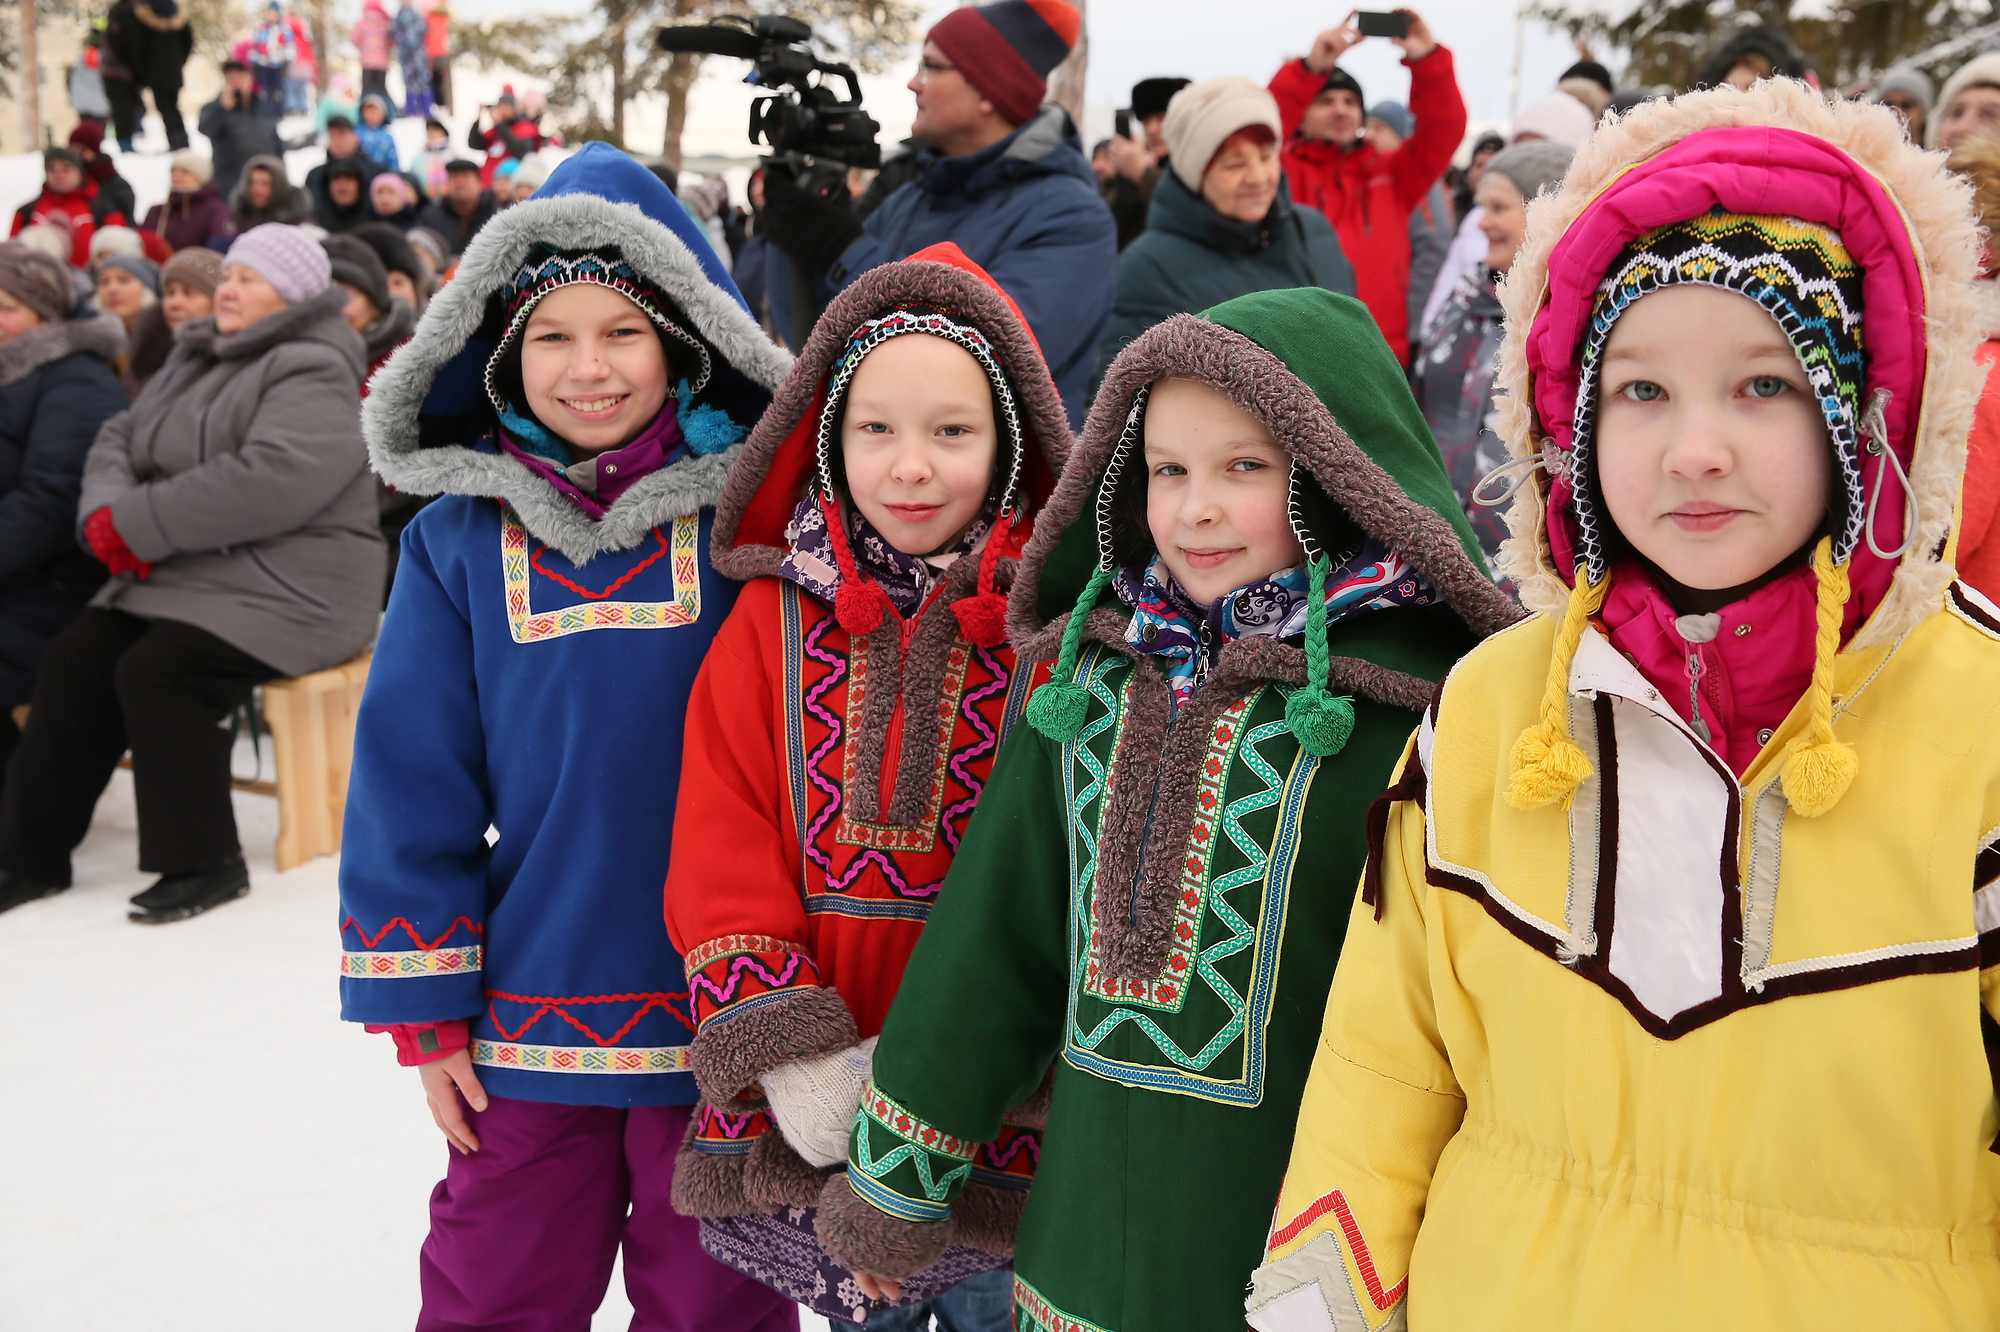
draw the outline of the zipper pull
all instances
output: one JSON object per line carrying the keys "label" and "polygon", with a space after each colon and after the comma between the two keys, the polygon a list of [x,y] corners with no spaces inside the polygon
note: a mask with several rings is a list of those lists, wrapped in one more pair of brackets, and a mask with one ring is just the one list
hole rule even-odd
{"label": "zipper pull", "polygon": [[1719,632],[1721,622],[1719,614],[1681,616],[1675,620],[1675,629],[1687,645],[1687,671],[1690,693],[1690,729],[1706,744],[1712,741],[1711,731],[1700,712],[1699,684],[1704,668],[1698,649],[1700,644],[1713,641]]}
{"label": "zipper pull", "polygon": [[907,656],[916,628],[916,620],[911,617],[899,617],[899,645],[902,653]]}

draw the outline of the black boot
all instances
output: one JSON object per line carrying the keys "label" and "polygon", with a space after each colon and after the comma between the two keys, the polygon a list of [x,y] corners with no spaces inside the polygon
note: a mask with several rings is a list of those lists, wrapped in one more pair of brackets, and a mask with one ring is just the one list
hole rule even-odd
{"label": "black boot", "polygon": [[179,921],[199,914],[248,893],[250,885],[246,862],[239,856],[217,869],[193,873],[166,875],[130,900],[134,909],[127,918],[135,922],[152,924]]}
{"label": "black boot", "polygon": [[0,912],[66,890],[70,885],[39,880],[0,869]]}

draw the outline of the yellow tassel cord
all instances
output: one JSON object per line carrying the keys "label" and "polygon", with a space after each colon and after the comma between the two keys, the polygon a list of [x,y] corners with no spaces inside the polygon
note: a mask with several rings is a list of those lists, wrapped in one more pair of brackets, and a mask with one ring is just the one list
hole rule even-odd
{"label": "yellow tassel cord", "polygon": [[1609,573],[1596,586],[1588,583],[1585,567],[1577,566],[1565,612],[1555,643],[1540,709],[1540,720],[1520,734],[1511,753],[1512,775],[1506,799],[1519,810],[1533,810],[1560,799],[1567,810],[1577,788],[1594,772],[1589,760],[1571,738],[1568,725],[1568,682],[1572,661],[1589,618],[1601,608],[1609,588]]}
{"label": "yellow tassel cord", "polygon": [[1852,746],[1837,740],[1833,732],[1832,697],[1834,663],[1839,644],[1844,608],[1850,593],[1848,565],[1833,563],[1830,540],[1823,538],[1814,549],[1813,567],[1817,583],[1815,661],[1809,692],[1808,732],[1789,744],[1782,770],[1783,790],[1791,808],[1802,816],[1818,817],[1838,804],[1858,770],[1858,758]]}

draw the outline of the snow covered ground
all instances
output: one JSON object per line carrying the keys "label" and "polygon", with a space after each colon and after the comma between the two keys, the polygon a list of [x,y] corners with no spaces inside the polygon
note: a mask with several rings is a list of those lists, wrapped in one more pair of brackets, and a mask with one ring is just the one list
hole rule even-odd
{"label": "snow covered ground", "polygon": [[[239,792],[235,809],[254,884],[249,897],[182,924],[145,928],[126,921],[126,899],[151,881],[138,870],[130,774],[120,771],[100,805],[68,892],[0,914],[0,1222],[0,1328],[12,1332],[328,1332],[411,1327],[418,1309],[417,1262],[430,1190],[443,1171],[447,1149],[427,1115],[414,1072],[397,1067],[389,1043],[337,1018],[336,860],[322,859],[280,875],[272,862],[276,801]],[[616,1275],[594,1332],[626,1328],[631,1315]]]}

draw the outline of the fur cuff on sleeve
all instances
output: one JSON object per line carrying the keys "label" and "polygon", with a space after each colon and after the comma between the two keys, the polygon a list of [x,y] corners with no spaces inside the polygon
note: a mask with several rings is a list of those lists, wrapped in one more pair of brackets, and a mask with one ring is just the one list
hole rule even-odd
{"label": "fur cuff on sleeve", "polygon": [[933,1222],[908,1222],[887,1214],[854,1194],[843,1171],[829,1180],[821,1192],[815,1223],[817,1237],[830,1256],[850,1270],[900,1280],[931,1267],[956,1239],[956,1222],[951,1218]]}
{"label": "fur cuff on sleeve", "polygon": [[690,1068],[704,1096],[724,1112],[740,1113],[762,1102],[761,1094],[743,1095],[769,1070],[794,1061],[848,1049],[859,1042],[857,1027],[844,1001],[835,989],[813,986],[790,989],[726,1009],[704,1021],[689,1050]]}
{"label": "fur cuff on sleeve", "polygon": [[727,1130],[751,1128],[719,1115],[706,1102],[697,1104],[675,1160],[670,1199],[675,1211],[690,1218],[734,1216],[750,1210],[744,1198],[743,1177],[749,1144],[731,1140]]}
{"label": "fur cuff on sleeve", "polygon": [[744,1162],[741,1176],[742,1192],[747,1210],[775,1213],[786,1207],[810,1207],[818,1203],[828,1181],[843,1173],[839,1167],[816,1168],[798,1154],[775,1127],[759,1137]]}
{"label": "fur cuff on sleeve", "polygon": [[1029,1195],[1025,1189],[995,1187],[975,1181],[967,1187],[953,1205],[954,1243],[1011,1259],[1014,1255],[1020,1224]]}

